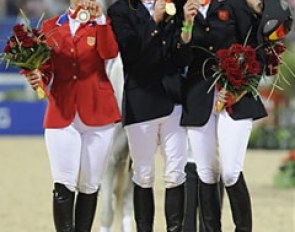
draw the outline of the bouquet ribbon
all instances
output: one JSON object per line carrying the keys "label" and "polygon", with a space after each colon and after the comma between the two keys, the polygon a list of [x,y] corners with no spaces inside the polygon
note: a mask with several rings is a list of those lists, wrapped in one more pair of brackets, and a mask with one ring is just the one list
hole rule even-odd
{"label": "bouquet ribbon", "polygon": [[216,102],[215,101],[214,111],[218,113],[222,111],[225,107],[228,108],[229,113],[231,114],[232,112],[232,107],[233,105],[241,100],[241,98],[247,94],[247,91],[243,91],[242,93],[237,95],[230,92],[226,90],[226,83],[225,86],[219,91],[223,94],[220,94]]}
{"label": "bouquet ribbon", "polygon": [[[39,81],[39,85],[35,90],[36,94],[38,99],[40,100],[44,99],[49,96],[49,94],[46,90],[44,84],[42,80]],[[30,70],[21,70],[20,73],[21,74],[25,75],[31,72]]]}

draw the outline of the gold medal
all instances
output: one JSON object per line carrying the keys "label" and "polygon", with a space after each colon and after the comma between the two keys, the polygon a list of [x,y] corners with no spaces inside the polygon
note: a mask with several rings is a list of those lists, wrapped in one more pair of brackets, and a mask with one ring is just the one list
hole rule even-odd
{"label": "gold medal", "polygon": [[84,9],[82,9],[78,12],[77,17],[78,19],[81,23],[85,23],[89,21],[91,16],[89,11]]}
{"label": "gold medal", "polygon": [[165,10],[168,15],[173,16],[176,14],[176,8],[174,3],[172,2],[166,2],[165,6]]}

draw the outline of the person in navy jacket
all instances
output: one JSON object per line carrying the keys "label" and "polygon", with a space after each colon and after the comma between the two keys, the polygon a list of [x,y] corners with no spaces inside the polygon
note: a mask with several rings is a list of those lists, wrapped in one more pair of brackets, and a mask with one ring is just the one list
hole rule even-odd
{"label": "person in navy jacket", "polygon": [[193,1],[188,2],[183,9],[176,6],[177,10],[176,16],[168,16],[165,12],[166,0],[119,0],[109,8],[108,13],[112,20],[112,25],[117,38],[124,68],[124,76],[125,80],[123,106],[123,122],[127,133],[131,156],[133,160],[134,205],[136,225],[139,232],[153,232],[154,205],[153,188],[155,173],[155,152],[159,143],[164,159],[165,208],[167,231],[181,232],[184,210],[184,188],[185,176],[184,167],[186,163],[187,143],[186,130],[179,125],[182,110],[181,101],[181,80],[180,72],[186,64],[187,58],[188,44],[191,38],[191,28],[184,23],[181,33],[182,20],[179,16],[183,10],[186,18],[193,19],[196,13],[197,3]]}
{"label": "person in navy jacket", "polygon": [[[235,101],[230,114],[227,107],[216,113],[214,105],[217,100],[222,100],[225,104],[227,100],[224,96],[224,92],[214,88],[208,93],[210,87],[214,81],[213,72],[209,61],[205,67],[203,65],[208,58],[212,57],[211,53],[215,53],[220,49],[228,48],[235,43],[243,44],[245,42],[255,48],[258,44],[256,35],[259,20],[244,0],[212,0],[203,2],[194,20],[193,37],[191,44],[190,64],[184,86],[185,95],[181,125],[187,128],[189,140],[191,145],[193,157],[196,162],[199,179],[199,206],[204,230],[208,232],[221,232],[221,226],[220,197],[218,183],[221,177],[229,197],[234,222],[236,227],[235,231],[244,232],[252,231],[251,203],[245,180],[243,176],[243,165],[246,153],[248,140],[252,129],[253,120],[265,117],[267,114],[260,98],[255,99],[249,92]],[[259,58],[263,65],[263,53]],[[249,33],[249,38],[245,41]]]}

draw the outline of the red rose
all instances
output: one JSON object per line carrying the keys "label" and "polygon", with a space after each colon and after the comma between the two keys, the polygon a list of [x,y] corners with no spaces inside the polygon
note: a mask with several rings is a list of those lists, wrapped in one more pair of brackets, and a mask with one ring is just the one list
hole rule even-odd
{"label": "red rose", "polygon": [[251,60],[256,59],[256,53],[255,49],[254,49],[250,46],[246,46],[244,49],[244,55],[246,60]]}
{"label": "red rose", "polygon": [[235,89],[239,89],[243,84],[243,79],[233,79],[231,82]]}
{"label": "red rose", "polygon": [[23,40],[22,41],[22,47],[27,48],[32,48],[34,44],[34,42],[32,38],[28,37],[27,37]]}
{"label": "red rose", "polygon": [[15,33],[15,35],[19,41],[22,41],[28,37],[27,33],[23,31],[19,31]]}
{"label": "red rose", "polygon": [[277,54],[270,53],[269,55],[268,53],[267,59],[267,63],[268,65],[277,66],[280,64],[280,60],[279,56],[275,55]]}
{"label": "red rose", "polygon": [[8,45],[6,45],[4,49],[4,53],[10,53],[11,51],[11,47]]}
{"label": "red rose", "polygon": [[227,49],[221,49],[216,52],[216,57],[221,60],[222,60],[226,58],[230,57],[230,51]]}
{"label": "red rose", "polygon": [[278,54],[282,54],[284,51],[285,53],[286,47],[284,44],[276,44],[274,48],[275,52]]}
{"label": "red rose", "polygon": [[228,69],[237,70],[241,69],[240,68],[240,66],[237,59],[232,58],[228,58],[229,59],[226,59],[227,64],[228,62]]}
{"label": "red rose", "polygon": [[232,77],[230,78],[241,79],[243,78],[243,75],[242,70],[233,68],[229,68],[227,71],[227,75],[230,76]]}
{"label": "red rose", "polygon": [[25,32],[24,24],[18,24],[13,27],[13,32],[16,34],[21,31]]}
{"label": "red rose", "polygon": [[227,78],[230,84],[234,86],[234,88],[238,89],[239,88],[242,86],[243,82],[243,77],[241,72],[238,72],[236,73],[233,72],[229,74],[228,73]]}
{"label": "red rose", "polygon": [[240,44],[232,44],[230,48],[231,52],[235,54],[239,54],[243,52],[243,46]]}
{"label": "red rose", "polygon": [[247,73],[250,74],[258,74],[260,71],[260,66],[259,62],[255,61],[252,62],[248,63],[247,64]]}
{"label": "red rose", "polygon": [[227,70],[228,68],[228,61],[227,63],[225,58],[224,60],[222,60],[220,64],[220,68],[223,70]]}

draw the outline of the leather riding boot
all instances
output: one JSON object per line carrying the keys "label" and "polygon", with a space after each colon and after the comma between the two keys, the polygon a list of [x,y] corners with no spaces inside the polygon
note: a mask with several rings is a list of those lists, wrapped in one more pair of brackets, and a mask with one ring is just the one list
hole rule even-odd
{"label": "leather riding boot", "polygon": [[73,232],[73,207],[74,203],[75,193],[67,189],[65,185],[57,183],[54,184],[53,197],[53,211],[54,221],[56,232]]}
{"label": "leather riding boot", "polygon": [[165,214],[166,218],[167,232],[182,232],[183,230],[184,207],[185,194],[184,191],[184,184],[180,184],[182,185],[172,188],[166,188],[165,201]]}
{"label": "leather riding boot", "polygon": [[151,232],[153,231],[154,211],[154,199],[153,192],[152,188],[142,188],[139,186],[135,184],[134,187],[134,211],[137,230],[137,232]]}
{"label": "leather riding boot", "polygon": [[232,212],[233,221],[234,221],[236,227],[235,232],[252,232],[252,217],[251,202],[248,190],[242,173],[241,173],[237,181],[233,186],[227,187],[226,188],[227,193],[229,197],[230,204]]}
{"label": "leather riding boot", "polygon": [[188,162],[185,168],[186,175],[185,192],[186,195],[185,200],[185,207],[184,224],[183,228],[185,232],[196,232],[197,218],[198,197],[198,176],[196,171],[196,167],[195,163],[189,162]]}
{"label": "leather riding boot", "polygon": [[96,210],[97,202],[98,192],[96,192],[92,194],[88,194],[80,193],[80,191],[77,197],[75,212],[75,232],[90,232],[91,230],[92,225]]}
{"label": "leather riding boot", "polygon": [[205,232],[221,232],[221,217],[220,198],[219,185],[218,183],[214,184],[209,184],[203,183],[199,178],[199,199],[201,219],[203,219],[199,222],[202,223],[202,226]]}

